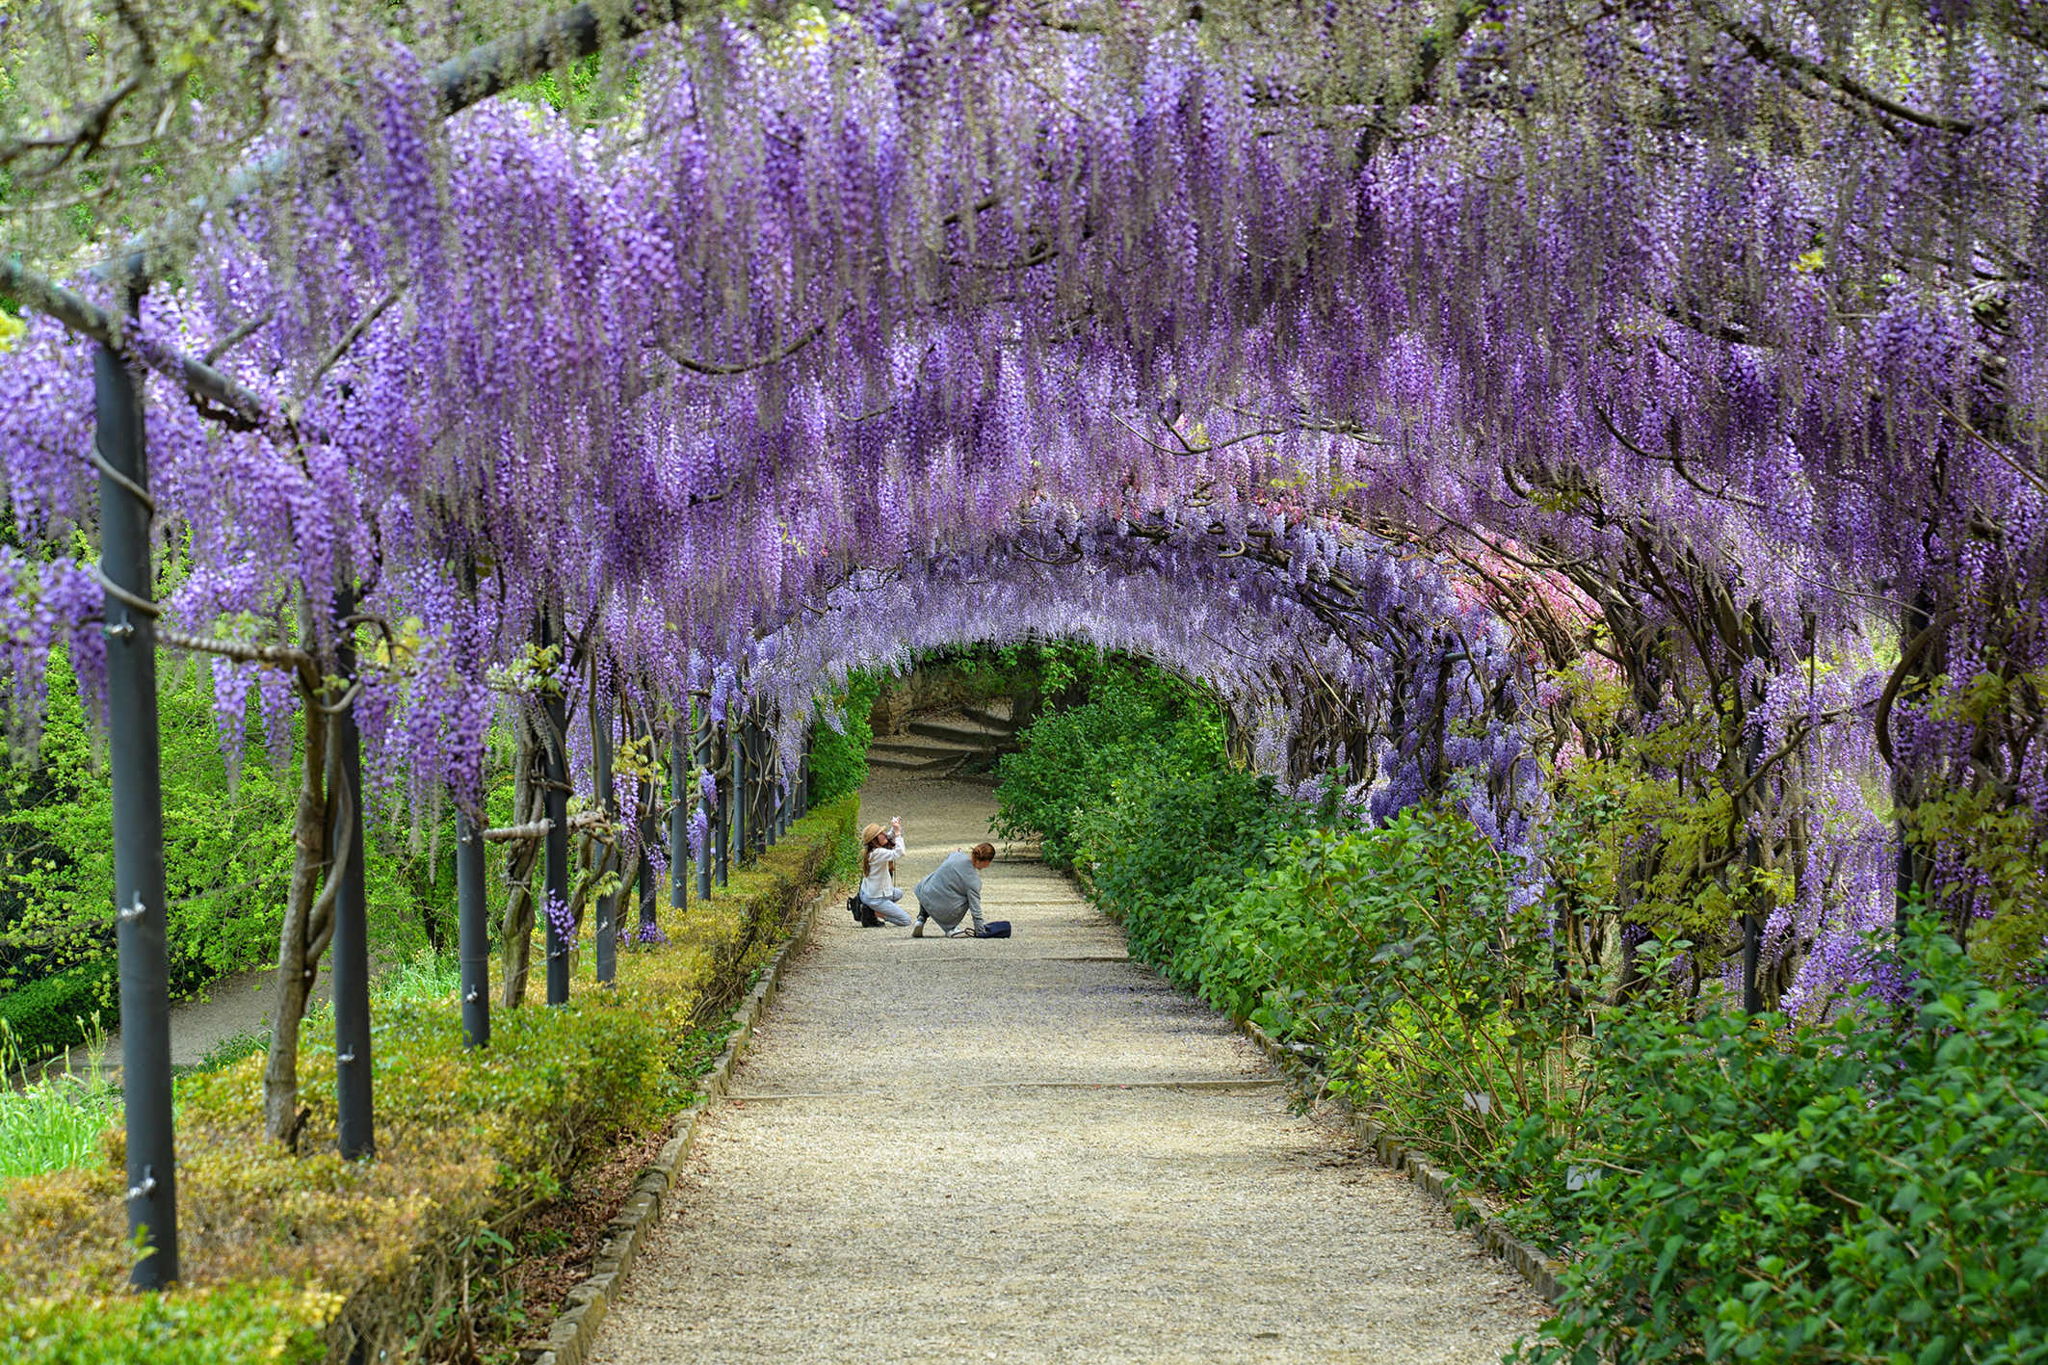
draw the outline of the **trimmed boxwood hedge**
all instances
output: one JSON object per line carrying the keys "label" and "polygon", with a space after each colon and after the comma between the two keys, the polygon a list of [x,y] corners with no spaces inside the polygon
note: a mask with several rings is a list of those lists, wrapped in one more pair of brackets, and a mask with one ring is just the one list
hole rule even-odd
{"label": "trimmed boxwood hedge", "polygon": [[[647,1132],[688,1102],[704,1029],[731,1009],[817,885],[850,862],[857,798],[815,809],[718,894],[666,919],[669,943],[622,952],[615,989],[598,989],[585,975],[567,1007],[543,1008],[537,980],[522,1009],[496,1011],[490,1048],[464,1051],[455,996],[405,1001],[373,1020],[379,1154],[367,1162],[343,1162],[336,1153],[332,1039],[307,1034],[301,1100],[310,1111],[296,1155],[261,1138],[261,1056],[178,1081],[182,1286],[167,1294],[128,1295],[121,1136],[110,1131],[102,1163],[0,1184],[0,1339],[22,1365],[90,1365],[118,1361],[296,1362],[433,1358],[510,1346],[525,1309],[514,1300],[484,1301],[524,1230],[628,1135]],[[499,1332],[496,1346],[468,1334]]]}
{"label": "trimmed boxwood hedge", "polygon": [[108,958],[80,964],[0,997],[0,1014],[23,1061],[34,1062],[67,1050],[89,1038],[97,1013],[100,1027],[110,1033],[118,1024],[118,978],[116,962]]}

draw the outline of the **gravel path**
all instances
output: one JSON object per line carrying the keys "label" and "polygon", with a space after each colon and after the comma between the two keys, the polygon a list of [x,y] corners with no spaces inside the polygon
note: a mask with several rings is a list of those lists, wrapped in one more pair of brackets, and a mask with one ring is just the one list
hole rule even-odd
{"label": "gravel path", "polygon": [[[1257,1051],[1217,1016],[1126,960],[1120,934],[1048,868],[1023,859],[1001,861],[985,876],[984,907],[1017,925],[1013,941],[911,939],[908,929],[858,929],[834,906],[789,974],[726,1101],[710,1115],[667,1215],[601,1330],[594,1359],[604,1365],[671,1365],[678,1361],[1201,1360],[1491,1362],[1543,1317],[1540,1301],[1401,1178],[1364,1160],[1336,1131],[1290,1111],[1287,1091]],[[992,807],[986,790],[955,784],[873,784],[863,793],[866,819],[905,816],[909,884],[955,846],[980,839]]]}
{"label": "gravel path", "polygon": [[[188,1070],[198,1065],[223,1042],[252,1033],[269,1035],[277,992],[276,967],[253,968],[218,979],[197,996],[172,1002],[170,1010],[171,1060],[174,1072]],[[82,1076],[94,1070],[118,1086],[123,1065],[120,1028],[110,1027],[98,1048],[81,1045],[29,1068],[29,1076],[38,1080],[67,1071]],[[326,1004],[332,992],[324,961],[310,1004]],[[112,1013],[112,1022],[118,1023],[118,1008]]]}

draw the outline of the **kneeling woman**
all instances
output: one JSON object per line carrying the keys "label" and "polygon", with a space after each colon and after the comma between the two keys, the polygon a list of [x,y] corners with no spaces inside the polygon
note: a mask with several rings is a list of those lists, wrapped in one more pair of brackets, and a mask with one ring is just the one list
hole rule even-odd
{"label": "kneeling woman", "polygon": [[863,877],[860,887],[860,899],[883,920],[891,925],[906,926],[912,923],[912,915],[900,905],[904,892],[893,885],[893,866],[904,854],[900,817],[895,817],[887,827],[872,823],[863,830]]}

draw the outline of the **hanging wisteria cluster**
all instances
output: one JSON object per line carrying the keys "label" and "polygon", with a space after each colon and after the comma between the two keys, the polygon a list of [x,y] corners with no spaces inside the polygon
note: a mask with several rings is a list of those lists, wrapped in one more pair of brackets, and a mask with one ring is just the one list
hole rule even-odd
{"label": "hanging wisteria cluster", "polygon": [[[856,6],[662,28],[619,54],[637,87],[629,116],[585,127],[529,101],[489,102],[447,120],[423,62],[395,43],[363,58],[365,116],[305,172],[211,214],[178,289],[147,294],[129,346],[152,367],[148,422],[170,624],[191,637],[333,650],[336,590],[351,583],[380,632],[356,706],[381,780],[474,805],[500,701],[592,687],[590,662],[646,716],[764,705],[788,731],[841,669],[956,640],[1072,634],[1149,655],[1214,685],[1291,777],[1336,769],[1378,816],[1455,788],[1489,832],[1522,848],[1541,809],[1532,738],[1575,723],[1538,677],[1586,654],[1621,680],[1630,733],[1698,720],[1691,752],[1663,759],[1720,794],[1727,826],[1700,866],[1760,861],[1792,882],[1764,930],[1793,1000],[1822,999],[1862,969],[1858,933],[1891,917],[1893,818],[1953,797],[2036,828],[2045,806],[2042,601],[2048,484],[2037,404],[2048,368],[2039,280],[2048,43],[2025,12],[1558,2],[1377,15],[1344,7],[1196,14],[1031,5]],[[90,515],[90,365],[82,339],[38,316],[0,369],[0,451],[21,536],[60,546]],[[77,569],[10,565],[17,718],[34,710],[37,650],[93,618]],[[1985,908],[1968,838],[1937,843],[1916,876],[1963,926]],[[245,653],[217,668],[224,710],[238,715],[253,685],[276,734],[299,700],[283,674]],[[279,72],[273,144],[328,137],[316,99]],[[241,407],[196,400],[174,356],[206,354],[241,386]],[[1584,610],[1561,638],[1523,599],[1564,591]],[[565,645],[534,651],[543,618]],[[1342,715],[1309,716],[1334,687]]]}

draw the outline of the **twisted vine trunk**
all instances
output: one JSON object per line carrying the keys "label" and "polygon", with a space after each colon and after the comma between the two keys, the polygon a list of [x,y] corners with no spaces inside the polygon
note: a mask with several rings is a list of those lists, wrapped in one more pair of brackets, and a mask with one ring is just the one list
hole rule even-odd
{"label": "twisted vine trunk", "polygon": [[278,998],[263,1078],[265,1133],[271,1140],[295,1144],[299,1125],[297,1072],[301,1025],[332,928],[332,896],[320,894],[323,875],[331,860],[327,836],[328,808],[326,771],[333,721],[314,704],[322,691],[302,675],[300,685],[306,718],[304,752],[294,824],[295,859],[286,914],[281,932],[278,965]]}
{"label": "twisted vine trunk", "polygon": [[[531,967],[531,943],[535,920],[532,879],[543,841],[529,838],[516,843],[511,849],[508,867],[509,894],[502,926],[503,975],[502,1002],[506,1008],[517,1008],[524,999]],[[525,824],[543,819],[542,785],[538,778],[540,751],[531,717],[522,710],[517,728],[515,766],[514,824]]]}

